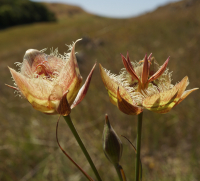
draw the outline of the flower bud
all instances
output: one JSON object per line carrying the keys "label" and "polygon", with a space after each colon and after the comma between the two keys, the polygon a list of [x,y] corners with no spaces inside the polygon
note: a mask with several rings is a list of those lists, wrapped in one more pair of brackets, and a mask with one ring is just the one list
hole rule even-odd
{"label": "flower bud", "polygon": [[123,146],[121,141],[116,133],[110,124],[108,117],[108,115],[106,115],[105,118],[105,122],[103,134],[103,149],[106,156],[111,163],[115,165],[118,164],[122,155]]}

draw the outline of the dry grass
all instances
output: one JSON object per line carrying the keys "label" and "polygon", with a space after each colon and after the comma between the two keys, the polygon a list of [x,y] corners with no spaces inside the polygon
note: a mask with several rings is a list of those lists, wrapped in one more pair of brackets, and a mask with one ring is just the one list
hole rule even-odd
{"label": "dry grass", "polygon": [[[3,83],[13,84],[7,66],[14,67],[14,62],[21,62],[26,50],[32,48],[38,49],[58,47],[61,53],[67,50],[65,44],[69,44],[79,38],[85,37],[83,42],[78,44],[76,49],[79,53],[79,62],[81,73],[85,79],[95,61],[99,62],[105,67],[115,73],[119,72],[122,67],[120,53],[125,54],[128,49],[132,61],[142,59],[146,53],[152,53],[161,65],[169,55],[171,56],[169,67],[173,74],[173,84],[179,81],[187,74],[191,82],[188,88],[200,87],[199,79],[200,75],[199,67],[200,51],[200,4],[196,1],[188,7],[184,1],[160,8],[153,12],[136,18],[124,19],[125,20],[104,18],[88,14],[79,9],[81,13],[75,13],[71,15],[61,13],[57,23],[43,23],[24,26],[19,26],[0,31],[0,134],[0,180],[4,181],[27,180],[33,181],[38,180],[66,180],[70,181],[85,180],[82,175],[64,156],[57,146],[55,138],[55,128],[57,116],[48,116],[34,110],[27,101],[14,96],[13,91],[6,87]],[[153,181],[196,181],[200,180],[200,174],[199,170],[200,164],[200,137],[199,126],[200,94],[197,90],[178,106],[167,114],[161,115],[146,111],[144,113],[144,119],[142,141],[142,158],[144,170],[144,180]],[[113,167],[106,159],[102,150],[101,138],[104,124],[104,114],[108,113],[111,123],[119,135],[126,135],[134,144],[136,136],[136,116],[128,116],[118,111],[118,109],[109,102],[109,98],[101,80],[98,69],[96,68],[87,96],[82,103],[73,110],[71,116],[93,159],[104,180],[117,180],[117,176]],[[95,177],[76,143],[63,118],[59,127],[59,138],[66,151],[93,177]],[[135,155],[129,144],[122,138],[124,145],[124,150],[121,163],[129,180],[134,180]],[[59,7],[55,12],[63,12],[58,5],[53,7]],[[67,6],[67,11],[71,8]]]}

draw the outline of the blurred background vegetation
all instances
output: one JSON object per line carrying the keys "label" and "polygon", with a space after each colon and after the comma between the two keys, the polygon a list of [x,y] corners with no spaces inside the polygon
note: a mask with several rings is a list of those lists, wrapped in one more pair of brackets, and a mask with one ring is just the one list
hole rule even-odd
{"label": "blurred background vegetation", "polygon": [[0,3],[0,29],[16,25],[25,24],[36,22],[52,21],[56,21],[56,18],[54,13],[49,10],[43,4],[32,2],[28,0],[1,0]]}
{"label": "blurred background vegetation", "polygon": [[[169,68],[173,73],[173,84],[177,82],[187,75],[190,81],[188,89],[200,86],[200,73],[199,69],[200,51],[200,2],[196,0],[185,0],[161,7],[154,11],[135,18],[123,19],[115,19],[105,18],[86,13],[79,7],[57,4],[43,4],[56,14],[58,22],[43,22],[11,27],[0,31],[0,141],[0,181],[8,181],[65,180],[69,181],[86,180],[63,154],[57,146],[55,135],[56,123],[58,116],[49,116],[34,110],[26,100],[15,96],[12,90],[4,85],[6,83],[12,85],[13,83],[7,66],[17,69],[14,62],[22,62],[25,51],[31,48],[38,49],[59,47],[60,54],[67,51],[65,44],[70,44],[78,38],[84,39],[76,45],[77,56],[81,73],[85,79],[96,60],[113,73],[118,73],[123,66],[120,53],[124,54],[128,51],[132,61],[142,59],[146,53],[152,53],[160,65],[170,56]],[[200,133],[199,129],[200,113],[200,96],[199,91],[195,91],[179,105],[166,114],[162,115],[144,110],[141,158],[143,163],[143,180],[154,181],[200,181]],[[117,175],[114,168],[105,157],[102,148],[102,135],[105,113],[108,113],[111,123],[118,135],[126,135],[135,145],[137,116],[128,116],[119,111],[116,106],[111,104],[103,84],[97,67],[94,73],[89,90],[84,100],[72,111],[71,117],[104,181],[117,180]],[[86,160],[63,119],[61,118],[59,129],[59,139],[61,144],[76,162],[90,175],[95,178]],[[124,147],[121,163],[129,180],[134,180],[135,155],[133,150],[128,142],[121,137]],[[5,5],[9,11],[13,6]]]}

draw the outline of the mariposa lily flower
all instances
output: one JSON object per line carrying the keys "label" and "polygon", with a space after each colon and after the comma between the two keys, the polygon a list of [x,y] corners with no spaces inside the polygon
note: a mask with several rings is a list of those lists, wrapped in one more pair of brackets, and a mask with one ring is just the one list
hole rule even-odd
{"label": "mariposa lily flower", "polygon": [[189,83],[187,76],[183,78],[180,82],[175,85],[171,84],[171,73],[167,70],[167,65],[169,61],[169,57],[165,62],[160,68],[158,64],[153,57],[152,58],[150,53],[149,57],[145,56],[144,60],[137,62],[131,62],[128,53],[126,58],[122,55],[121,55],[123,63],[125,67],[120,73],[120,75],[116,75],[112,74],[107,70],[103,68],[100,63],[100,71],[103,82],[108,92],[109,97],[111,102],[119,108],[123,113],[130,115],[137,115],[141,113],[144,108],[154,112],[161,113],[166,113],[170,111],[173,107],[177,105],[183,100],[192,92],[199,88],[195,88],[190,90],[184,91]]}
{"label": "mariposa lily flower", "polygon": [[80,103],[86,94],[88,89],[93,72],[96,64],[94,65],[85,82],[83,86],[81,87],[82,80],[76,58],[75,53],[75,45],[78,40],[71,46],[68,47],[72,52],[67,53],[63,56],[58,53],[58,50],[52,51],[50,55],[45,54],[43,51],[39,51],[34,49],[27,50],[24,56],[23,62],[18,64],[20,68],[19,72],[15,71],[14,69],[10,68],[9,69],[15,82],[15,86],[8,86],[14,89],[24,97],[28,100],[35,109],[47,114],[60,114],[65,116],[69,114],[74,107]]}

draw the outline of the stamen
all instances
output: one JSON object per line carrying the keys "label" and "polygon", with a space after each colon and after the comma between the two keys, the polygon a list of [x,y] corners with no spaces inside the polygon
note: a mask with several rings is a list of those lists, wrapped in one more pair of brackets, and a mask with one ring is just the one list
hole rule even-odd
{"label": "stamen", "polygon": [[37,78],[39,77],[37,75],[42,75],[43,73],[46,78],[51,78],[55,76],[53,75],[55,75],[51,69],[52,69],[51,66],[50,66],[48,61],[43,61],[43,62],[37,65],[35,71],[33,72],[38,72],[36,73],[38,74],[34,77]]}
{"label": "stamen", "polygon": [[43,64],[39,64],[39,66],[38,64],[35,71],[37,71],[37,74],[40,75],[44,74],[46,76],[50,77],[50,76],[46,70],[45,68],[46,68]]}

